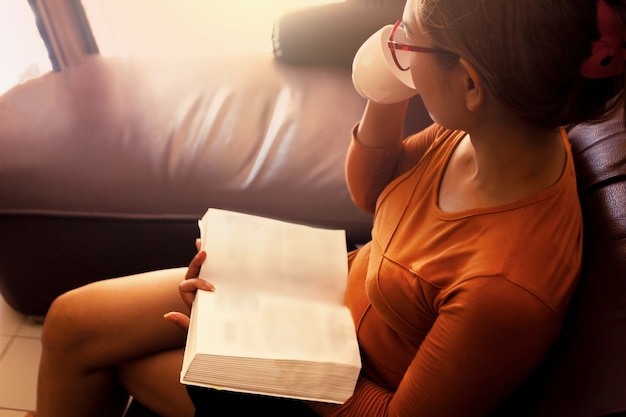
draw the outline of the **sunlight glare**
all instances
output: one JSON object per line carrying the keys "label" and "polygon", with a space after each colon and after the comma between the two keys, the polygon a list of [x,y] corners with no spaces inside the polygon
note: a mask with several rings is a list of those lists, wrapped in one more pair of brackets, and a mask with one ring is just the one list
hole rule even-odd
{"label": "sunlight glare", "polygon": [[293,9],[338,2],[342,0],[234,0],[222,1],[196,0],[83,0],[83,4],[98,43],[101,54],[107,56],[145,55],[152,56],[184,54],[193,54],[198,56],[229,53],[236,54],[272,51],[271,32],[274,21],[283,13]]}
{"label": "sunlight glare", "polygon": [[20,83],[36,77],[51,70],[51,64],[44,44],[37,29],[34,16],[27,1],[15,0],[3,0],[0,4],[0,58],[2,63],[0,67],[0,94]]}

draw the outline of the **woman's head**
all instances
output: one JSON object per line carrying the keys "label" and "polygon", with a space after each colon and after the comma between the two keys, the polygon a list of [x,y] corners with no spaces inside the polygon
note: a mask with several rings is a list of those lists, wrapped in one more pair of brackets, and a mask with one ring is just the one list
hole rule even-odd
{"label": "woman's head", "polygon": [[[623,90],[624,74],[606,78],[592,79],[584,77],[580,70],[582,62],[590,55],[593,41],[599,38],[596,14],[596,0],[409,0],[418,25],[439,47],[453,51],[466,60],[476,69],[490,95],[524,120],[552,127],[598,118],[605,113],[605,103]],[[619,15],[623,6],[620,0],[605,0]],[[443,56],[441,65],[450,65],[450,60]]]}

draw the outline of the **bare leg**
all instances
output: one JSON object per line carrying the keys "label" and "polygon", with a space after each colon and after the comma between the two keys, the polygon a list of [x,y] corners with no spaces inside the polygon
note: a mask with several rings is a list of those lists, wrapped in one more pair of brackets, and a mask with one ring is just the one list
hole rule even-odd
{"label": "bare leg", "polygon": [[[109,413],[118,368],[130,390],[139,386],[137,372],[155,367],[159,357],[164,358],[160,376],[162,383],[152,385],[151,390],[141,393],[148,404],[152,394],[164,399],[172,398],[172,404],[188,404],[177,416],[185,416],[192,404],[183,389],[173,390],[167,388],[177,383],[181,363],[179,355],[175,361],[175,353],[163,353],[183,346],[186,333],[163,318],[163,314],[170,311],[188,312],[178,293],[178,285],[185,275],[186,267],[97,282],[69,292],[59,297],[52,305],[45,320],[42,338],[42,354],[39,375],[37,410],[38,417],[66,417],[103,416]],[[166,392],[157,392],[161,386]],[[175,375],[173,382],[167,381]]]}
{"label": "bare leg", "polygon": [[155,412],[162,417],[192,417],[195,411],[185,388],[179,381],[183,353],[183,349],[175,349],[156,354],[118,367],[118,374],[121,384],[142,404]]}

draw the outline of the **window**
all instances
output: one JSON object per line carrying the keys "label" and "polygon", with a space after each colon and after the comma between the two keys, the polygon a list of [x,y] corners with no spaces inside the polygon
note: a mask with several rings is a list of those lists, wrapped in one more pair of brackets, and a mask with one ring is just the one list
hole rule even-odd
{"label": "window", "polygon": [[[192,55],[198,57],[209,57],[216,55],[267,52],[272,51],[271,34],[273,22],[283,13],[291,9],[340,2],[344,0],[230,0],[226,1],[200,0],[82,0],[82,5],[90,28],[97,45],[96,49],[104,56],[127,56],[174,57],[178,55]],[[20,83],[39,76],[53,69],[44,42],[41,38],[28,0],[0,0],[0,95]],[[69,56],[89,52],[89,46],[69,44]],[[69,31],[67,35],[54,41],[63,43],[72,40],[79,32]],[[56,23],[63,26],[63,19],[67,18],[66,10],[57,10]],[[65,9],[73,7],[74,2],[81,4],[81,0],[64,0]],[[50,6],[61,5],[62,1],[46,1]]]}
{"label": "window", "polygon": [[45,45],[39,34],[34,17],[27,0],[1,0],[0,6],[0,94],[2,94],[17,84],[39,76],[44,73],[49,72],[52,68]]}

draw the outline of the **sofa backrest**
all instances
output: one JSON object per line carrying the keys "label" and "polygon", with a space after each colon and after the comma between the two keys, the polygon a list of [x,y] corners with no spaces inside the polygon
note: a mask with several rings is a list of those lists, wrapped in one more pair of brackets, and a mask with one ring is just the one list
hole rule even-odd
{"label": "sofa backrest", "polygon": [[583,212],[584,233],[582,274],[558,343],[532,378],[498,411],[497,416],[518,417],[609,417],[626,416],[626,132],[622,112],[600,124],[580,124],[569,131],[576,168],[580,200]]}
{"label": "sofa backrest", "polygon": [[564,328],[560,343],[553,355],[551,371],[536,415],[549,416],[592,417],[610,415],[626,415],[626,136],[623,113],[605,122],[593,125],[579,125],[569,132],[576,164],[579,193],[584,220],[583,270],[580,282]]}

